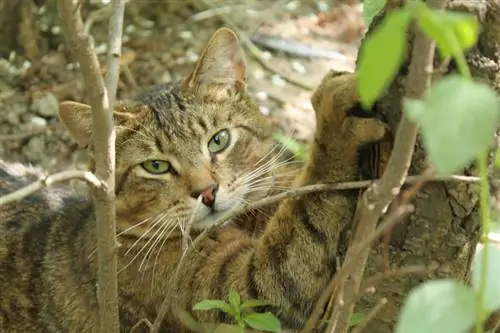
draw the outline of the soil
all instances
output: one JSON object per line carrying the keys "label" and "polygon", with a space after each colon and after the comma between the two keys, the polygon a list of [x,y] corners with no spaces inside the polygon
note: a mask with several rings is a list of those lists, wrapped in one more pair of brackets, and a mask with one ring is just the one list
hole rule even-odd
{"label": "soil", "polygon": [[[310,138],[315,126],[313,113],[309,100],[311,91],[289,83],[279,73],[297,80],[313,88],[329,69],[353,71],[358,48],[364,29],[361,4],[349,4],[320,1],[285,1],[257,0],[249,1],[231,0],[228,5],[214,7],[207,6],[208,1],[128,1],[124,29],[122,61],[118,98],[128,98],[147,86],[181,78],[191,70],[203,46],[216,29],[223,26],[235,28],[246,38],[254,39],[261,50],[261,56],[277,73],[265,68],[246,49],[249,69],[249,88],[261,105],[261,111],[266,114],[287,133],[304,142]],[[33,5],[38,28],[40,57],[32,62],[12,51],[8,58],[0,58],[0,157],[6,160],[39,165],[51,172],[74,168],[85,168],[88,160],[87,153],[78,147],[58,120],[58,103],[63,100],[85,101],[84,91],[78,64],[71,60],[65,48],[60,26],[49,0],[46,8]],[[83,5],[84,18],[89,25],[101,63],[105,70],[106,52],[108,0],[92,0]],[[287,41],[293,48],[314,53],[328,51],[332,59],[301,56],[263,48],[259,40],[262,36]]]}

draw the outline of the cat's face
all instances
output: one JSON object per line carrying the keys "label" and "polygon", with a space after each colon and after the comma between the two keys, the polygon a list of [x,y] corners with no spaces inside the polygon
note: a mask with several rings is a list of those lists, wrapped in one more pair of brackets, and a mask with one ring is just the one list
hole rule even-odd
{"label": "cat's face", "polygon": [[272,173],[276,171],[272,151],[274,146],[268,122],[260,113],[256,106],[243,95],[232,96],[216,101],[212,101],[195,96],[190,102],[182,102],[182,92],[154,96],[157,100],[168,101],[168,107],[154,100],[148,106],[142,107],[142,115],[133,121],[118,128],[117,149],[117,214],[119,219],[133,225],[148,220],[142,227],[133,228],[139,231],[158,223],[157,227],[164,225],[182,225],[193,219],[192,228],[203,228],[211,225],[225,213],[266,194],[274,180]]}
{"label": "cat's face", "polygon": [[[117,224],[121,230],[130,228],[129,233],[140,235],[160,233],[164,235],[190,224],[191,230],[205,228],[215,223],[221,216],[265,195],[274,185],[274,174],[277,170],[276,149],[271,134],[270,124],[245,91],[245,65],[242,52],[233,33],[223,28],[214,35],[201,57],[196,68],[183,84],[174,88],[156,89],[146,94],[133,106],[118,106],[115,113],[117,128],[116,153],[116,202]],[[72,133],[71,116],[60,115]]]}

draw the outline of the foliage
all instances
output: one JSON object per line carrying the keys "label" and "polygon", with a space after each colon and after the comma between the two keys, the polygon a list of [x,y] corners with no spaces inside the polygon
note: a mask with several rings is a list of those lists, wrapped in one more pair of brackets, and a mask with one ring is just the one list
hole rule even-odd
{"label": "foliage", "polygon": [[308,151],[305,145],[292,138],[291,136],[287,136],[280,133],[274,133],[273,136],[274,140],[280,144],[286,149],[291,152],[296,159],[303,161],[307,161],[308,157]]}
{"label": "foliage", "polygon": [[[420,125],[422,140],[431,164],[436,172],[443,175],[449,175],[466,167],[476,159],[480,178],[480,206],[483,248],[474,260],[471,288],[453,280],[435,280],[426,282],[414,289],[407,298],[402,308],[396,329],[396,333],[444,333],[454,333],[465,332],[475,324],[476,332],[483,332],[483,322],[491,312],[500,308],[500,285],[497,280],[500,273],[500,252],[488,243],[488,235],[491,225],[487,159],[487,153],[500,119],[500,104],[496,93],[487,85],[473,81],[463,52],[476,44],[480,26],[474,16],[431,9],[420,1],[410,1],[402,8],[387,14],[384,21],[366,41],[360,57],[358,72],[358,89],[362,105],[368,110],[384,92],[396,76],[406,57],[406,30],[413,19],[422,31],[435,42],[440,56],[444,61],[453,58],[461,75],[449,75],[435,82],[421,100],[409,99],[404,100],[405,115]],[[496,165],[500,165],[500,153],[496,153]]]}
{"label": "foliage", "polygon": [[247,300],[242,302],[239,294],[231,287],[228,298],[228,302],[221,300],[212,300],[206,299],[196,304],[193,309],[196,310],[213,310],[215,309],[223,311],[232,317],[236,323],[234,326],[238,328],[240,332],[244,332],[245,327],[249,327],[258,330],[266,332],[274,332],[279,333],[281,330],[281,324],[274,314],[270,313],[271,312],[260,313],[249,311],[254,308],[267,305],[266,302],[258,300]]}
{"label": "foliage", "polygon": [[366,27],[369,27],[373,19],[384,7],[386,3],[386,0],[373,0],[369,1],[365,1],[364,3],[363,10],[363,14],[364,22]]}

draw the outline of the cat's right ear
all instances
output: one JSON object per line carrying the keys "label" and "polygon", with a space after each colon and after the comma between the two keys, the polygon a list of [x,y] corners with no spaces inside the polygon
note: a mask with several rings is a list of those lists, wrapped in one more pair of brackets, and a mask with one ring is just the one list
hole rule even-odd
{"label": "cat's right ear", "polygon": [[244,89],[246,82],[246,63],[244,57],[244,53],[236,35],[233,31],[227,28],[221,28],[214,33],[201,55],[195,69],[184,82],[183,88],[187,90],[197,90],[205,86],[215,86],[238,90]]}
{"label": "cat's right ear", "polygon": [[91,143],[92,129],[92,110],[89,105],[71,101],[65,101],[60,103],[59,110],[59,115],[60,119],[73,137],[81,147],[86,147]]}

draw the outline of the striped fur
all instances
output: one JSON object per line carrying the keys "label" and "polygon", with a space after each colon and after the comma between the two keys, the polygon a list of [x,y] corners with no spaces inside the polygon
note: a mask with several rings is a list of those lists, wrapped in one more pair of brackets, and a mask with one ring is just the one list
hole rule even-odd
{"label": "striped fur", "polygon": [[[179,230],[185,230],[187,221],[192,221],[191,238],[213,223],[220,215],[290,186],[300,186],[321,182],[349,181],[357,178],[357,150],[362,145],[382,138],[385,128],[374,119],[349,117],[348,113],[356,107],[355,76],[328,74],[314,93],[312,101],[317,117],[317,127],[309,161],[294,178],[273,142],[270,124],[246,92],[244,60],[235,36],[229,29],[221,29],[212,38],[193,73],[180,84],[157,87],[138,97],[136,101],[120,103],[114,115],[117,126],[116,161],[116,204],[119,250],[119,293],[121,332],[129,332],[142,318],[153,322],[167,294],[174,305],[165,317],[161,332],[183,332],[187,330],[176,315],[179,309],[189,311],[195,303],[204,299],[225,299],[231,286],[245,299],[260,299],[270,302],[264,309],[277,314],[286,328],[296,331],[304,323],[317,299],[334,273],[340,234],[351,220],[355,204],[355,198],[343,192],[311,194],[301,198],[285,200],[275,207],[241,216],[213,232],[185,257],[178,275],[174,275],[182,253],[183,238]],[[87,196],[74,193],[69,187],[61,186],[42,190],[18,202],[0,207],[0,332],[98,332],[96,289],[95,219],[91,201]],[[90,143],[90,108],[82,104],[62,103],[61,118],[75,138],[82,144]],[[28,184],[41,176],[39,170],[1,162],[0,167],[0,195]],[[208,154],[205,147],[213,134],[227,127],[233,137],[229,147],[219,154]],[[168,160],[173,168],[166,174],[150,175],[139,164],[148,159]],[[212,183],[217,182],[218,190],[213,208],[206,207],[192,194]],[[230,318],[218,311],[192,313],[199,322],[227,322]],[[138,325],[133,332],[148,332],[145,325]]]}

